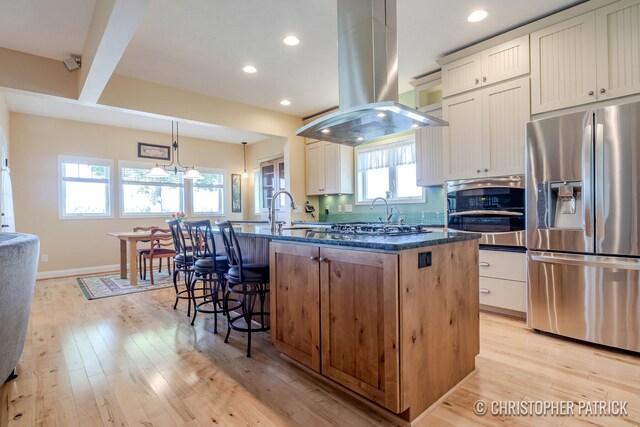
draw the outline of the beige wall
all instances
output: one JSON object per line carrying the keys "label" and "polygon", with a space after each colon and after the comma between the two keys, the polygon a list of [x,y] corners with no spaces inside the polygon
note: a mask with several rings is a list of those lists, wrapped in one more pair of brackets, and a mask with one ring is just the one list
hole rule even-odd
{"label": "beige wall", "polygon": [[[119,243],[115,238],[105,235],[111,231],[127,231],[138,225],[162,225],[167,218],[119,218],[118,185],[114,186],[115,194],[114,219],[84,219],[80,220],[58,219],[58,176],[57,169],[58,155],[86,156],[113,159],[117,168],[117,160],[140,161],[137,157],[137,142],[168,145],[171,135],[14,113],[11,113],[11,162],[14,191],[16,225],[17,231],[37,234],[41,240],[41,253],[49,256],[49,262],[40,264],[39,271],[55,271],[117,264],[119,260]],[[231,214],[230,173],[242,173],[243,167],[242,145],[180,137],[181,160],[183,164],[226,169],[225,180],[225,218],[241,219],[243,214]],[[243,193],[248,185],[243,179]],[[247,211],[248,205],[244,204],[242,209]]]}
{"label": "beige wall", "polygon": [[[0,92],[0,130],[4,135],[4,137],[8,139],[9,133],[9,112],[4,93]],[[4,138],[0,137],[0,143],[4,142]]]}

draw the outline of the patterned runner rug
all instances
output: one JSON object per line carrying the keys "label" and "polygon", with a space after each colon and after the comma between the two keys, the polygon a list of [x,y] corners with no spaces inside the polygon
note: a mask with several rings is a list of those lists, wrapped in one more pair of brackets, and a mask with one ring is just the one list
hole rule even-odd
{"label": "patterned runner rug", "polygon": [[147,280],[138,280],[138,285],[131,285],[128,279],[121,279],[119,273],[112,273],[87,277],[83,277],[77,278],[78,285],[87,299],[89,300],[140,292],[165,288],[173,286],[172,276],[167,274],[166,270],[161,273],[154,272],[154,285],[151,285],[149,276],[147,273]]}

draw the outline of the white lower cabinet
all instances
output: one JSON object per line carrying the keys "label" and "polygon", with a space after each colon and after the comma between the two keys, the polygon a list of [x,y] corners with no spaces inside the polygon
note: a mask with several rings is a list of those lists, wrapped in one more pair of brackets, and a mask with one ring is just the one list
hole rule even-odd
{"label": "white lower cabinet", "polygon": [[526,268],[526,253],[521,253],[487,250],[481,249],[479,253],[480,287],[480,304],[486,309],[509,310],[510,314],[526,316],[527,307]]}

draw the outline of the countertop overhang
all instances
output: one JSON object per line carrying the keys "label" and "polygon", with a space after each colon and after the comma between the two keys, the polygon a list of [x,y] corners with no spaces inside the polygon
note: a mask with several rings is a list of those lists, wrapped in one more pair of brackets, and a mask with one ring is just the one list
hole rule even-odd
{"label": "countertop overhang", "polygon": [[238,236],[265,238],[272,240],[314,244],[330,245],[390,251],[398,251],[436,245],[468,240],[480,239],[481,235],[477,233],[464,233],[452,231],[443,231],[404,235],[376,235],[354,234],[333,234],[325,233],[323,229],[293,227],[284,229],[280,232],[272,233],[269,226],[248,224],[234,225],[234,230]]}

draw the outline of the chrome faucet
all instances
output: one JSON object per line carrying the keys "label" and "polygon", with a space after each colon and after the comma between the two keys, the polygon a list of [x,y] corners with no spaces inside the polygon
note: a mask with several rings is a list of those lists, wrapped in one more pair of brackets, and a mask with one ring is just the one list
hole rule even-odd
{"label": "chrome faucet", "polygon": [[271,227],[271,232],[274,233],[276,232],[277,224],[275,213],[275,205],[276,201],[280,194],[284,194],[288,195],[291,201],[290,206],[292,210],[296,209],[297,207],[291,194],[291,193],[285,190],[278,190],[272,196],[268,219]]}
{"label": "chrome faucet", "polygon": [[[385,223],[389,223],[390,219],[391,219],[392,213],[391,213],[387,199],[382,197],[376,197],[372,202],[369,210],[373,210],[376,201],[381,200],[385,203],[386,207],[386,218],[384,221]],[[380,217],[378,217],[382,223],[383,219]]]}
{"label": "chrome faucet", "polygon": [[405,219],[406,219],[405,215],[402,214],[398,208],[394,206],[390,210],[392,213],[394,209],[396,210],[398,217],[398,224],[400,225],[404,224]]}

